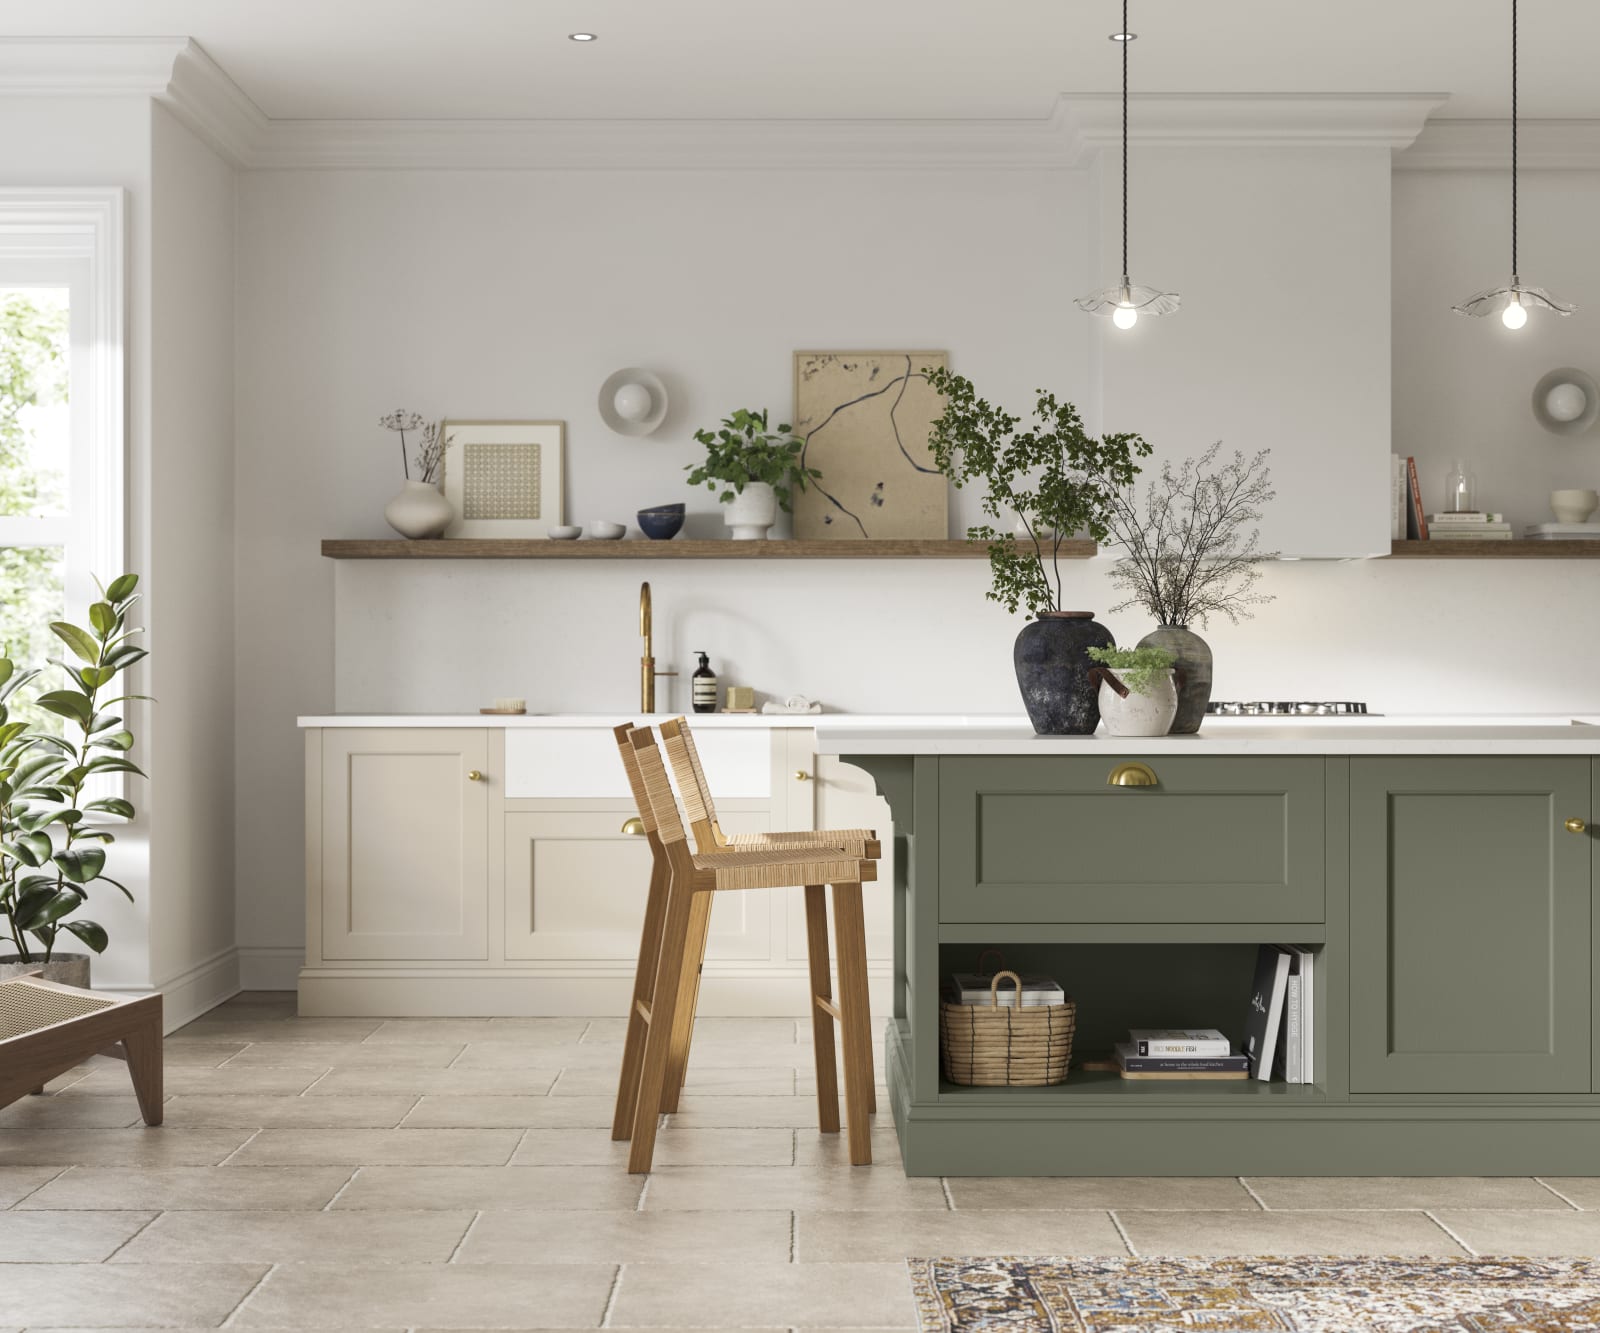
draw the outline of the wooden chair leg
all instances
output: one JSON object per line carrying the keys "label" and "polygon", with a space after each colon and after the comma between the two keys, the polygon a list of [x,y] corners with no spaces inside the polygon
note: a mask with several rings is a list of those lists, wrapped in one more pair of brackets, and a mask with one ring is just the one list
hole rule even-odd
{"label": "wooden chair leg", "polygon": [[837,1133],[840,1128],[834,1029],[836,1007],[833,1003],[830,969],[826,893],[824,885],[809,885],[804,888],[808,953],[810,1000],[818,1106],[819,1129],[824,1133]]}
{"label": "wooden chair leg", "polygon": [[862,890],[859,883],[833,885],[833,902],[839,971],[840,1017],[842,1024],[849,1154],[852,1165],[867,1165],[872,1161],[869,1103],[873,1096],[874,1073],[871,1046],[870,1004],[867,981]]}
{"label": "wooden chair leg", "polygon": [[661,857],[653,855],[653,866],[641,936],[635,980],[629,1011],[612,1128],[612,1140],[628,1140],[632,1134],[647,1033],[650,1021],[648,1016],[659,962],[661,935],[667,904],[667,873]]}
{"label": "wooden chair leg", "polygon": [[651,1008],[651,1020],[647,1033],[635,1114],[629,1163],[630,1174],[650,1172],[670,1049],[673,1021],[689,944],[689,931],[694,894],[686,885],[670,884]]}
{"label": "wooden chair leg", "polygon": [[680,984],[677,1004],[674,1013],[661,1111],[670,1114],[678,1109],[679,1096],[685,1081],[712,908],[712,894],[696,894],[690,910],[689,937],[685,968]]}
{"label": "wooden chair leg", "polygon": [[129,1071],[143,1120],[150,1126],[159,1126],[163,1120],[163,1077],[162,1036],[158,1010],[150,1023],[127,1035],[123,1041]]}

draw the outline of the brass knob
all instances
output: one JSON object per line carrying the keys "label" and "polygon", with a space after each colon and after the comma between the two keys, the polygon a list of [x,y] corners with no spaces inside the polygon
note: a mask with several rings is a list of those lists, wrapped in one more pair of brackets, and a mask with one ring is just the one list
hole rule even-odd
{"label": "brass knob", "polygon": [[483,780],[483,774],[478,770],[474,769],[467,772],[467,780],[471,782],[479,782]]}
{"label": "brass knob", "polygon": [[1582,834],[1586,832],[1588,827],[1586,823],[1583,819],[1574,817],[1566,820],[1564,825],[1567,831],[1576,834]]}
{"label": "brass knob", "polygon": [[796,770],[794,775],[796,781],[804,782],[811,780],[811,776],[806,770]]}
{"label": "brass knob", "polygon": [[624,835],[643,836],[646,831],[641,819],[635,816],[627,819],[622,824],[620,831]]}
{"label": "brass knob", "polygon": [[1151,787],[1159,785],[1159,779],[1151,767],[1139,762],[1131,762],[1117,766],[1108,776],[1106,785],[1117,787]]}

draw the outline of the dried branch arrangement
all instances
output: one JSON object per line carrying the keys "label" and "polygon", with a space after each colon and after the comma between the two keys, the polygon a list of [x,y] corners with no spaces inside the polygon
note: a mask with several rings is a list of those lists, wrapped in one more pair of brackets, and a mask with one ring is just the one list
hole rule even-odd
{"label": "dried branch arrangement", "polygon": [[1265,449],[1248,459],[1238,451],[1219,465],[1220,441],[1198,458],[1187,459],[1176,470],[1168,463],[1148,485],[1142,505],[1131,487],[1112,501],[1109,525],[1112,535],[1128,552],[1114,564],[1110,580],[1129,596],[1111,610],[1143,607],[1160,625],[1204,626],[1210,616],[1219,614],[1236,624],[1254,614],[1249,608],[1273,599],[1257,590],[1261,563],[1277,555],[1259,550],[1259,524],[1264,506],[1275,497]]}

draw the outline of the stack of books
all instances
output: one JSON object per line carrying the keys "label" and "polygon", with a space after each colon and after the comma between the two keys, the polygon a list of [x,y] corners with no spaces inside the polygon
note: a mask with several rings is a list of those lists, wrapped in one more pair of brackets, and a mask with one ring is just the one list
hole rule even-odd
{"label": "stack of books", "polygon": [[[994,998],[991,988],[995,976],[975,973],[954,973],[947,978],[944,989],[946,1002],[954,1004],[989,1006]],[[1053,978],[1025,974],[1020,977],[1022,985],[1020,1001],[1022,1007],[1035,1007],[1064,1004],[1065,1000],[1064,990]],[[997,991],[1000,1007],[1015,1007],[1019,1001],[1017,989],[1008,978],[1001,981]]]}
{"label": "stack of books", "polygon": [[1313,953],[1297,946],[1264,945],[1259,949],[1246,1027],[1245,1051],[1253,1078],[1265,1080],[1279,1074],[1289,1084],[1314,1082]]}
{"label": "stack of books", "polygon": [[1226,1080],[1247,1079],[1250,1075],[1249,1056],[1235,1053],[1228,1038],[1217,1029],[1186,1029],[1164,1030],[1135,1029],[1129,1032],[1130,1040],[1115,1045],[1116,1062],[1124,1079]]}
{"label": "stack of books", "polygon": [[1600,540],[1600,523],[1587,522],[1578,524],[1545,523],[1526,526],[1524,532],[1525,538],[1531,540]]}
{"label": "stack of books", "polygon": [[1482,512],[1432,514],[1427,521],[1431,540],[1485,540],[1508,541],[1513,537],[1512,527],[1501,514]]}

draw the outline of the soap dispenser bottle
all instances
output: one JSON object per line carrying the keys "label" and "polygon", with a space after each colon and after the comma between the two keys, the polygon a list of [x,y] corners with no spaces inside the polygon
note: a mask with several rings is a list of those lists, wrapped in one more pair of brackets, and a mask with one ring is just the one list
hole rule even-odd
{"label": "soap dispenser bottle", "polygon": [[696,650],[699,660],[699,665],[692,676],[692,706],[695,713],[715,713],[718,691],[718,678],[710,668],[708,653]]}

